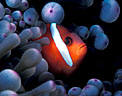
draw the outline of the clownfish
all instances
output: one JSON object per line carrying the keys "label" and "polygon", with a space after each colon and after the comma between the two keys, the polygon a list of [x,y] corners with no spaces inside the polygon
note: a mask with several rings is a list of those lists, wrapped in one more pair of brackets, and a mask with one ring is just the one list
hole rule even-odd
{"label": "clownfish", "polygon": [[69,30],[64,27],[60,25],[56,25],[56,23],[46,24],[47,29],[46,33],[42,36],[39,38],[35,40],[37,40],[41,39],[43,37],[48,37],[50,41],[50,44],[42,47],[42,54],[43,58],[45,58],[48,63],[49,67],[49,70],[53,73],[58,74],[71,75],[79,66],[79,65],[83,59],[87,52],[87,48],[86,44],[82,41],[80,37],[74,33],[69,32]]}

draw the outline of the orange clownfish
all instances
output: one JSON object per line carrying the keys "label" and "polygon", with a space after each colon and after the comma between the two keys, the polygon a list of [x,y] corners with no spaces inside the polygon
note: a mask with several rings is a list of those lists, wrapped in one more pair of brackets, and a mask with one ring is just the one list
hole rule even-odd
{"label": "orange clownfish", "polygon": [[[68,29],[67,29],[60,25],[56,25],[56,23],[50,23],[52,24],[47,24],[47,30],[43,37],[48,37],[50,41],[50,44],[42,47],[42,54],[43,56],[46,60],[48,62],[49,68],[50,71],[56,74],[60,74],[69,75],[73,73],[79,66],[79,65],[83,59],[87,52],[87,47],[85,43],[81,40],[81,38],[74,33],[69,32]],[[42,38],[41,36],[40,38]]]}

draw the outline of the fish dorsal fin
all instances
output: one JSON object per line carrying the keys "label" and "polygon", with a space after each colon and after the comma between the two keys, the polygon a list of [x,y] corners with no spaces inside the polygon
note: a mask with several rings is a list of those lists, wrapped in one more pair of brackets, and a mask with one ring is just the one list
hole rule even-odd
{"label": "fish dorsal fin", "polygon": [[67,47],[63,41],[58,30],[56,26],[56,23],[51,23],[50,28],[51,34],[54,41],[56,45],[56,46],[58,49],[61,55],[65,61],[67,65],[68,64],[71,68],[73,65],[72,59],[70,55]]}

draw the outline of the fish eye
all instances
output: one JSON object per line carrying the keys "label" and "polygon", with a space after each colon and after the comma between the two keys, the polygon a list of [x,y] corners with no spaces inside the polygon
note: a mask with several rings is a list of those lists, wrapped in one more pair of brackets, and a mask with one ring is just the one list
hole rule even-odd
{"label": "fish eye", "polygon": [[64,41],[66,45],[71,45],[72,43],[72,38],[68,36],[69,37],[66,37]]}

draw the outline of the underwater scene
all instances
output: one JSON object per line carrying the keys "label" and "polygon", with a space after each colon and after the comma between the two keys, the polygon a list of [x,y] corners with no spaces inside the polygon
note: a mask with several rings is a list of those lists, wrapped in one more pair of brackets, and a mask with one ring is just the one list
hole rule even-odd
{"label": "underwater scene", "polygon": [[0,96],[122,96],[122,45],[121,47],[122,37],[121,32],[122,28],[120,26],[122,23],[120,17],[120,0],[0,0]]}

